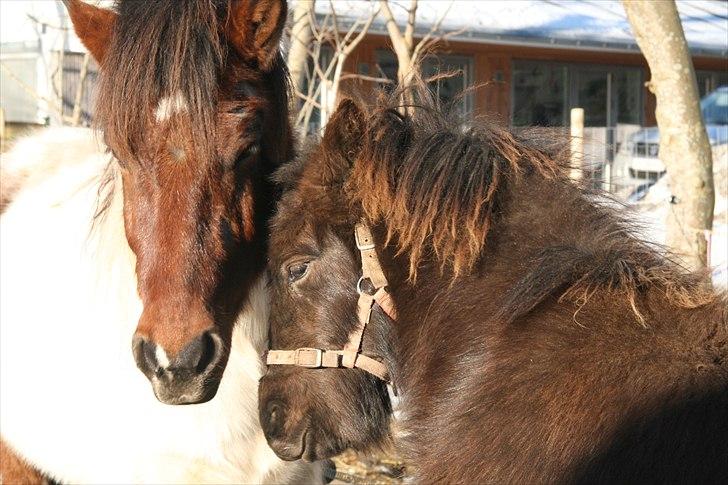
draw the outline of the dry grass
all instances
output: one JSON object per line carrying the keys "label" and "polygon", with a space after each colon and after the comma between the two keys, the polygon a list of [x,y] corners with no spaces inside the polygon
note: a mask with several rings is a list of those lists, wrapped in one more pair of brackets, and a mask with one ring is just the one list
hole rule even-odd
{"label": "dry grass", "polygon": [[362,455],[349,450],[332,459],[336,465],[336,474],[332,483],[339,484],[349,483],[386,485],[402,483],[405,470],[404,463],[391,452],[387,452],[373,455]]}

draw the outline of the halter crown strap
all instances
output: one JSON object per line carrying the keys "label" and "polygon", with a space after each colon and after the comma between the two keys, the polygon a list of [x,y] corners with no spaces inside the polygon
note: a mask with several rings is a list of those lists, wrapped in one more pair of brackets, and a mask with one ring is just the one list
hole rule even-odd
{"label": "halter crown strap", "polygon": [[[362,266],[362,277],[357,287],[359,295],[357,306],[357,326],[353,329],[343,350],[328,350],[313,348],[301,348],[294,350],[269,350],[265,361],[269,365],[292,365],[310,368],[359,368],[373,375],[386,382],[391,383],[389,372],[385,364],[361,353],[361,343],[366,326],[370,321],[372,309],[375,301],[389,317],[396,321],[396,311],[391,297],[386,290],[388,283],[380,264],[377,256],[373,237],[369,228],[364,222],[355,225],[355,238],[357,247],[361,254]],[[364,293],[359,286],[363,279],[369,279],[375,289],[373,294]]]}
{"label": "halter crown strap", "polygon": [[355,238],[357,247],[360,251],[362,263],[362,277],[370,280],[374,288],[378,289],[386,287],[388,283],[386,278],[383,272],[377,256],[373,237],[369,228],[366,224],[360,222],[355,225]]}

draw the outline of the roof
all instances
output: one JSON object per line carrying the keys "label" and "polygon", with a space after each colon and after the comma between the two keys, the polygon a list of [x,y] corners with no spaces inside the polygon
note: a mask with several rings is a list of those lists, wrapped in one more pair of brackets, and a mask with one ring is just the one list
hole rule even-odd
{"label": "roof", "polygon": [[[622,4],[617,0],[454,0],[450,2],[443,0],[420,0],[417,15],[417,33],[424,35],[443,15],[442,32],[463,31],[453,36],[450,40],[571,48],[625,52],[639,52]],[[728,3],[722,0],[678,0],[677,5],[691,54],[728,58]],[[355,19],[367,16],[379,3],[362,0],[335,0],[334,5],[338,16],[350,25]],[[406,22],[409,0],[390,0],[391,9],[401,26]],[[331,2],[320,0],[316,4],[317,14],[324,15],[331,10]],[[371,32],[377,34],[387,33],[381,15],[373,24]]]}

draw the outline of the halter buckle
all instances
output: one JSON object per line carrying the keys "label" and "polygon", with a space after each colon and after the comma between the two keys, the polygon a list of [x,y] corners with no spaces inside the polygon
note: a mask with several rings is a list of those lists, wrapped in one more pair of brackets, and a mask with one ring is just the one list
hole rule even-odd
{"label": "halter buckle", "polygon": [[294,357],[296,366],[310,368],[318,368],[322,366],[323,356],[323,350],[315,348],[297,348]]}
{"label": "halter buckle", "polygon": [[358,250],[362,251],[374,249],[375,247],[374,241],[368,228],[361,224],[357,224],[355,228],[355,239],[356,245]]}

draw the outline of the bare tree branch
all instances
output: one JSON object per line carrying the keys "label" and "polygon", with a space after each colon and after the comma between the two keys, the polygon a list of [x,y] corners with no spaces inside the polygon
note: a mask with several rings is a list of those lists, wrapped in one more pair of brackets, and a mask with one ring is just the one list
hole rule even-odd
{"label": "bare tree branch", "polygon": [[370,76],[362,74],[344,74],[340,77],[342,81],[352,79],[356,79],[373,82],[387,84],[393,84],[394,81],[386,77],[380,77]]}
{"label": "bare tree branch", "polygon": [[418,0],[411,0],[410,7],[408,10],[408,19],[407,24],[405,28],[404,37],[405,43],[409,51],[412,52],[414,45],[414,37],[416,17],[416,13],[418,6]]}
{"label": "bare tree branch", "polygon": [[[412,63],[414,64],[417,60],[420,54],[421,53],[432,44],[432,38],[434,34],[440,30],[442,23],[449,12],[453,4],[453,0],[451,0],[447,8],[443,12],[432,26],[428,32],[415,47],[412,53]],[[435,41],[445,38],[445,36],[441,36],[440,39],[436,39]],[[466,29],[460,29],[460,33]]]}

